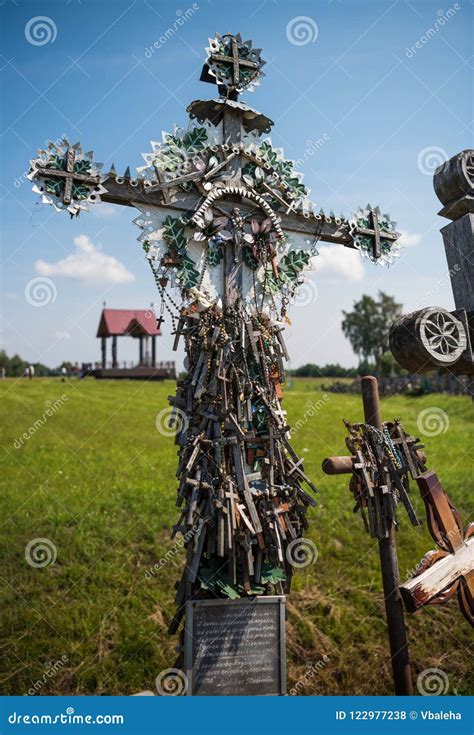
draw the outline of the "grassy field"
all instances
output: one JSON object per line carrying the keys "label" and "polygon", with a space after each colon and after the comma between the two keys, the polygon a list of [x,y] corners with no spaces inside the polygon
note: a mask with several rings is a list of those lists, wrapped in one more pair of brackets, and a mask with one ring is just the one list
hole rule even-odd
{"label": "grassy field", "polygon": [[[7,380],[0,383],[3,436],[0,545],[2,590],[0,694],[25,694],[41,681],[40,694],[128,694],[153,687],[156,674],[174,664],[176,641],[165,632],[173,609],[173,586],[182,562],[181,551],[152,576],[148,571],[173,545],[168,536],[175,520],[175,476],[176,449],[172,438],[161,436],[154,422],[174,387],[171,382],[160,384],[85,380],[61,383],[59,379]],[[302,694],[391,694],[391,673],[387,650],[377,546],[363,530],[361,518],[352,513],[353,502],[345,478],[328,478],[321,473],[321,460],[328,454],[345,453],[343,419],[362,420],[360,397],[322,393],[318,382],[294,379],[284,401],[292,425],[305,415],[293,437],[293,446],[305,459],[306,471],[320,489],[318,507],[310,512],[310,536],[320,549],[317,563],[297,572],[288,604],[288,676],[290,689],[324,655],[326,663],[306,679]],[[405,427],[416,434],[417,416],[423,408],[440,407],[449,415],[449,431],[426,440],[429,466],[435,470],[467,522],[473,499],[472,408],[468,398],[431,395],[420,398],[390,397],[383,402],[384,418],[402,416]],[[415,675],[432,666],[442,669],[449,678],[449,693],[474,693],[472,632],[453,601],[446,607],[433,606],[408,619],[412,663]],[[405,576],[434,544],[425,528],[413,528],[402,509],[398,537],[401,577]],[[47,538],[58,552],[55,563],[36,568],[26,562],[25,549],[31,540]],[[422,516],[423,506],[413,486],[412,498]],[[22,435],[34,426],[27,439]]]}

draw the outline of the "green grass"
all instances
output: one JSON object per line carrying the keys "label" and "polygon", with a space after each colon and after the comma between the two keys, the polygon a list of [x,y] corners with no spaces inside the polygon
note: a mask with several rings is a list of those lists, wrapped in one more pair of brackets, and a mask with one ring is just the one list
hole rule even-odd
{"label": "green grass", "polygon": [[[2,592],[0,694],[23,694],[44,678],[40,694],[128,694],[152,687],[159,671],[174,665],[176,641],[165,632],[173,609],[174,582],[179,577],[182,552],[174,556],[150,579],[146,572],[174,546],[168,536],[176,519],[175,496],[176,446],[156,430],[155,418],[174,389],[173,383],[93,381],[62,383],[56,378],[0,382],[3,437],[0,541]],[[307,679],[304,694],[391,694],[391,681],[376,543],[364,532],[361,519],[352,512],[353,502],[344,477],[328,478],[321,473],[321,460],[329,454],[345,453],[343,419],[362,420],[359,396],[329,394],[325,400],[318,381],[294,379],[284,401],[291,425],[303,418],[293,437],[293,446],[305,459],[305,469],[320,490],[318,507],[310,512],[310,536],[320,549],[317,563],[297,572],[288,602],[288,678],[290,687],[325,654],[330,660]],[[448,413],[450,431],[426,440],[428,460],[467,521],[472,499],[471,406],[468,398],[431,395],[420,398],[393,397],[383,401],[384,418],[402,417],[406,429],[416,433],[417,417],[422,408],[437,406]],[[449,676],[449,693],[472,694],[474,686],[469,650],[472,632],[453,601],[444,607],[432,606],[407,619],[414,675],[430,667],[440,668]],[[434,544],[425,528],[412,528],[402,508],[398,538],[400,569],[403,578]],[[35,569],[25,561],[25,546],[34,538],[49,538],[58,550],[55,564]],[[55,402],[64,393],[68,399],[17,449],[14,443],[42,416],[49,401]],[[415,485],[411,496],[421,516],[425,515]],[[44,673],[64,657],[53,676]]]}

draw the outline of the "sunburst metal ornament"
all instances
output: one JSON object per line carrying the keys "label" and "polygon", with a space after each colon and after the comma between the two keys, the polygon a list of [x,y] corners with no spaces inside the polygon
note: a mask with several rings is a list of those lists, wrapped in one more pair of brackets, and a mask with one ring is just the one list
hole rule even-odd
{"label": "sunburst metal ornament", "polygon": [[216,34],[215,38],[209,40],[209,47],[206,48],[207,56],[202,78],[205,81],[214,82],[228,94],[242,93],[244,90],[251,91],[258,85],[263,74],[261,70],[265,62],[261,57],[261,49],[253,49],[251,40],[243,41],[240,34],[235,35],[229,34]]}
{"label": "sunburst metal ornament", "polygon": [[369,203],[365,209],[359,208],[349,222],[350,230],[355,246],[363,256],[368,258],[373,262],[381,264],[391,264],[399,255],[398,251],[400,246],[398,242],[401,234],[395,230],[396,222],[392,221],[389,214],[381,214],[378,207],[372,208]]}
{"label": "sunburst metal ornament", "polygon": [[106,189],[102,185],[102,164],[93,161],[93,151],[84,153],[79,143],[71,146],[65,137],[59,143],[50,142],[46,150],[37,150],[38,157],[30,161],[29,179],[34,182],[33,191],[41,195],[43,203],[51,204],[57,211],[66,209],[73,216],[79,214],[80,210],[89,210],[89,205],[100,202],[102,194],[106,193]]}

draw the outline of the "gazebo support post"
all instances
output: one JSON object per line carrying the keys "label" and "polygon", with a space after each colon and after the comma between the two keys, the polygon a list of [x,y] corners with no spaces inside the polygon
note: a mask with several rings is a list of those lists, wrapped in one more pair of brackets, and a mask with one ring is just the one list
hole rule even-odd
{"label": "gazebo support post", "polygon": [[112,339],[112,367],[115,368],[118,366],[117,357],[117,336],[113,336]]}
{"label": "gazebo support post", "polygon": [[107,341],[106,343],[107,338],[102,336],[101,341],[101,360],[102,368],[106,370],[106,365],[107,351],[106,347]]}

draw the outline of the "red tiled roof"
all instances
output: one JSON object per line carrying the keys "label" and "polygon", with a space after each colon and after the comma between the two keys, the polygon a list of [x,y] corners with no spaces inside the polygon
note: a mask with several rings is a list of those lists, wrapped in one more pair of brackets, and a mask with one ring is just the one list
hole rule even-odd
{"label": "red tiled roof", "polygon": [[153,336],[162,334],[156,325],[156,316],[152,310],[139,310],[111,309],[105,308],[102,312],[97,334],[97,337],[128,335],[132,334],[137,335],[143,334]]}

